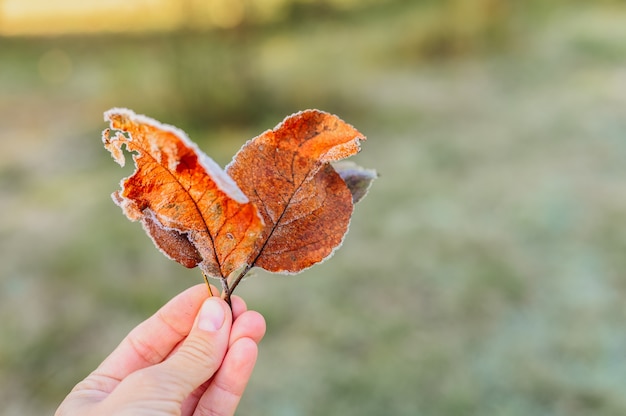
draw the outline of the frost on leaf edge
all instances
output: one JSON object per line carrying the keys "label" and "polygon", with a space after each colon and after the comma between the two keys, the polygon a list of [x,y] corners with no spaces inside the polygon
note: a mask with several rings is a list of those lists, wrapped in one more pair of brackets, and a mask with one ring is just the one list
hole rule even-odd
{"label": "frost on leaf edge", "polygon": [[[248,203],[249,199],[241,190],[233,179],[211,158],[198,147],[196,143],[191,140],[184,131],[174,126],[163,123],[144,115],[136,113],[130,109],[114,107],[104,112],[104,121],[109,122],[111,126],[103,132],[103,142],[108,134],[109,130],[120,131],[112,128],[112,122],[110,117],[114,114],[122,114],[135,121],[140,123],[147,124],[156,128],[172,133],[181,139],[183,143],[194,151],[198,158],[200,164],[207,174],[215,183],[218,188],[235,201],[242,204]],[[123,156],[121,157],[122,162],[111,152],[114,159],[123,166]],[[122,182],[127,179],[125,177]]]}

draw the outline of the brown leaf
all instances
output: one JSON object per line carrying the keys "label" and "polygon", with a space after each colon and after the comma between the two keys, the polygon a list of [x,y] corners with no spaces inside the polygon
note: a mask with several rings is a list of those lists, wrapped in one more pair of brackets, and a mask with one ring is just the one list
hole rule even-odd
{"label": "brown leaf", "polygon": [[105,121],[110,121],[111,129],[122,130],[112,137],[109,128],[103,132],[103,142],[116,161],[123,166],[125,162],[122,144],[131,152],[137,169],[131,176],[123,180],[121,190],[113,194],[114,201],[121,206],[127,217],[133,221],[140,220],[155,243],[166,255],[187,267],[199,265],[205,274],[215,277],[227,277],[235,270],[245,265],[264,227],[256,207],[237,186],[235,182],[211,159],[199,150],[182,131],[124,109],[112,109],[105,113]]}
{"label": "brown leaf", "polygon": [[289,116],[273,130],[264,133],[248,142],[236,155],[226,170],[242,190],[259,209],[265,226],[247,263],[274,272],[296,273],[327,258],[341,243],[348,227],[353,208],[353,195],[346,183],[329,163],[354,155],[360,150],[359,142],[366,139],[358,131],[334,115],[316,110],[309,110]]}
{"label": "brown leaf", "polygon": [[[192,143],[182,131],[124,109],[112,109],[104,114],[112,129],[119,130],[114,136],[108,128],[103,133],[103,142],[116,161],[123,166],[125,161],[123,146],[132,153],[136,168],[133,174],[122,181],[122,189],[112,196],[130,220],[139,220],[156,245],[168,256],[187,267],[200,266],[204,274],[220,278],[223,289],[222,296],[227,300],[243,276],[256,266],[275,272],[296,273],[329,257],[341,243],[347,231],[354,204],[365,195],[376,173],[353,164],[339,161],[358,152],[364,136],[336,116],[316,110],[308,110],[288,117],[272,131],[267,131],[244,145],[224,172]],[[238,268],[243,270],[235,277],[229,279]]]}

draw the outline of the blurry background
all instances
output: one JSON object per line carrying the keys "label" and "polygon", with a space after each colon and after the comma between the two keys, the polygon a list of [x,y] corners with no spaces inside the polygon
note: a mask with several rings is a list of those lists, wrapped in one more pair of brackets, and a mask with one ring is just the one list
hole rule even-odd
{"label": "blurry background", "polygon": [[133,167],[120,168],[101,145],[102,113],[111,107],[127,107],[181,128],[223,167],[246,140],[279,123],[286,115],[310,107],[334,112],[369,137],[355,161],[382,173],[366,199],[358,205],[344,246],[328,261],[292,278],[257,272],[236,291],[267,318],[268,328],[255,372],[239,410],[241,415],[626,415],[626,6],[623,1],[401,0],[197,0],[90,1],[0,0],[0,400],[3,415],[50,415],[69,390],[104,358],[129,330],[184,288],[203,281],[198,270],[188,270],[160,255],[138,224],[129,222],[108,197]]}

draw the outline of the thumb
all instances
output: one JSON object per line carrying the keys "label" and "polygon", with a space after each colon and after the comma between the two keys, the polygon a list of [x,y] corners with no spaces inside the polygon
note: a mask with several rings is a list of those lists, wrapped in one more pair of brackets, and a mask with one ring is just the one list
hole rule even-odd
{"label": "thumb", "polygon": [[[136,404],[141,404],[143,408],[148,403],[153,403],[160,408],[166,403],[180,408],[180,404],[198,387],[213,376],[220,366],[223,360],[227,350],[232,322],[232,315],[226,302],[217,297],[211,297],[204,301],[193,327],[188,336],[177,351],[160,364],[140,370],[130,375],[119,384],[110,397],[115,402],[123,401],[132,408]],[[117,401],[111,396],[117,396]]]}
{"label": "thumb", "polygon": [[232,321],[232,314],[226,302],[217,297],[211,297],[204,301],[191,332],[178,350],[169,358],[157,366],[157,371],[161,371],[169,377],[179,378],[181,385],[186,384],[188,389],[186,396],[211,377],[219,368],[227,351]]}

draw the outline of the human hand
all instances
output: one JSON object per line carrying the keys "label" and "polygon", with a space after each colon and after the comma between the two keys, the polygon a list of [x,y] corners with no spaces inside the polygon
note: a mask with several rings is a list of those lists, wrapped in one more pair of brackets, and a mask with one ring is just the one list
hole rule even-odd
{"label": "human hand", "polygon": [[206,285],[197,285],[176,296],[151,317],[132,330],[114,351],[85,379],[76,385],[57,410],[55,416],[97,415],[230,415],[234,413],[255,365],[258,350],[257,346],[265,332],[265,321],[261,315],[253,311],[248,311],[243,300],[236,296],[232,297],[232,314],[227,304],[217,297],[207,298]]}

